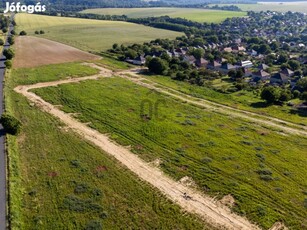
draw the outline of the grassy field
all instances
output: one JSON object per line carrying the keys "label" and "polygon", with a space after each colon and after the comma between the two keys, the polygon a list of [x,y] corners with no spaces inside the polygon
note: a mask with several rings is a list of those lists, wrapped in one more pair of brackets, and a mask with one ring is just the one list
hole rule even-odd
{"label": "grassy field", "polygon": [[12,113],[22,121],[23,127],[22,132],[18,138],[8,135],[10,175],[10,217],[12,224],[12,229],[143,229],[209,229],[196,218],[181,212],[178,206],[174,205],[153,188],[137,179],[135,175],[118,164],[110,157],[65,128],[61,122],[32,105],[23,97],[13,91],[14,86],[21,84],[28,84],[65,78],[69,76],[81,76],[94,74],[97,70],[78,64],[62,64],[42,67],[34,69],[23,69],[13,70],[7,77],[5,90],[7,110]]}
{"label": "grassy field", "polygon": [[256,4],[217,4],[222,6],[225,5],[235,5],[237,6],[244,11],[267,11],[267,10],[283,12],[291,11],[298,12],[307,13],[307,3],[306,1],[304,2],[282,2],[284,3],[276,2],[260,2]]}
{"label": "grassy field", "polygon": [[131,23],[124,22],[110,21],[95,20],[72,18],[59,17],[25,14],[17,14],[16,19],[18,31],[25,30],[30,35],[35,36],[34,32],[37,30],[44,30],[46,34],[38,36],[64,43],[86,51],[92,51],[99,52],[111,48],[114,43],[125,44],[138,43],[142,43],[146,41],[150,41],[157,38],[174,38],[183,34],[181,33],[148,27]]}
{"label": "grassy field", "polygon": [[[177,81],[171,79],[167,77],[161,76],[146,75],[145,78],[160,84],[179,91],[193,96],[199,98],[210,100],[219,103],[231,106],[232,107],[254,112],[265,115],[267,115],[289,121],[295,123],[300,124],[307,125],[307,121],[306,114],[300,114],[287,105],[281,106],[276,105],[268,106],[266,104],[255,92],[245,90],[233,93],[221,93],[207,87],[202,87],[190,84],[185,82]],[[216,88],[229,87],[225,82],[220,83],[220,80],[213,81],[211,86]]]}
{"label": "grassy field", "polygon": [[[159,158],[162,162],[160,166],[164,171],[176,179],[186,176],[193,178],[200,190],[215,196],[221,197],[230,193],[236,199],[235,211],[255,221],[267,229],[276,221],[284,221],[286,225],[298,229],[306,228],[305,217],[307,213],[306,207],[307,171],[306,167],[307,159],[304,153],[307,149],[307,140],[297,136],[284,136],[267,129],[200,109],[151,91],[120,78],[110,78],[97,81],[88,81],[76,84],[70,84],[34,90],[35,92],[51,103],[58,105],[63,105],[62,109],[66,112],[79,113],[78,118],[83,122],[90,122],[90,126],[104,133],[109,133],[113,139],[125,146],[129,145],[135,153],[147,161],[151,161]],[[148,106],[159,102],[159,108],[151,114]]]}
{"label": "grassy field", "polygon": [[163,16],[167,15],[171,17],[180,17],[199,22],[217,23],[222,21],[227,18],[236,17],[241,17],[247,14],[244,12],[225,11],[213,10],[199,9],[185,8],[166,8],[160,7],[162,8],[108,8],[92,9],[88,9],[81,12],[86,13],[90,13],[106,15],[126,15],[131,18],[154,17]]}

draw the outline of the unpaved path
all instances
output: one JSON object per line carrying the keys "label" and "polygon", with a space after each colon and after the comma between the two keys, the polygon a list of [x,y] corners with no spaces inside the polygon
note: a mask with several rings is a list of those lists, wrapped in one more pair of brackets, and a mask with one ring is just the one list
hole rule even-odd
{"label": "unpaved path", "polygon": [[[140,76],[138,73],[140,69],[135,69],[131,70],[127,70],[116,73],[119,76],[125,78],[136,83],[137,84],[147,88],[156,90],[156,91],[173,97],[189,103],[193,105],[199,106],[205,109],[222,114],[231,116],[246,120],[261,126],[264,126],[273,128],[280,132],[291,134],[306,136],[307,138],[307,127],[297,124],[268,116],[263,115],[243,110],[220,104],[207,100],[194,97],[156,83],[146,78]],[[146,82],[143,81],[146,80]]]}
{"label": "unpaved path", "polygon": [[[45,101],[40,97],[29,91],[31,89],[47,87],[62,84],[78,82],[80,81],[101,78],[101,74],[93,76],[80,78],[75,78],[51,82],[39,83],[34,85],[20,86],[16,87],[14,90],[28,98],[32,102],[41,109],[60,119],[63,122],[70,128],[85,139],[91,142],[115,158],[139,177],[161,191],[165,195],[171,200],[179,205],[185,210],[198,215],[208,223],[220,229],[231,229],[235,230],[244,229],[248,230],[259,229],[257,226],[251,223],[245,218],[232,213],[228,208],[220,204],[212,198],[194,190],[172,179],[166,175],[159,169],[144,161],[130,151],[126,148],[117,144],[112,141],[105,135],[100,133],[75,119],[71,115],[67,114],[60,110],[55,106]],[[106,74],[110,73],[103,68],[100,69]]]}

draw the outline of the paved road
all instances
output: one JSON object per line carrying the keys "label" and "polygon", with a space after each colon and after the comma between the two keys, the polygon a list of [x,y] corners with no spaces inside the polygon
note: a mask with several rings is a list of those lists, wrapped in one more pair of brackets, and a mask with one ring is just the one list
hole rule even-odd
{"label": "paved road", "polygon": [[[6,190],[6,160],[5,145],[4,141],[5,139],[3,128],[1,124],[0,126],[0,230],[5,230],[7,226],[6,217],[7,217],[6,206],[7,202],[6,204],[7,199],[6,198],[7,195]],[[1,52],[0,63],[0,114],[2,114],[4,108],[3,103],[4,103],[3,92],[3,84],[5,71],[5,67],[4,62],[5,62],[5,58]],[[9,48],[9,44],[5,40],[4,49]],[[10,26],[8,34],[10,34],[10,33],[14,26]]]}

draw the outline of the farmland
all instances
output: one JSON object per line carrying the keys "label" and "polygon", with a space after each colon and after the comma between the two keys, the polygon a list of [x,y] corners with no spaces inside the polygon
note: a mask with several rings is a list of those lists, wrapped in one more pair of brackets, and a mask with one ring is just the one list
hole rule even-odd
{"label": "farmland", "polygon": [[13,229],[101,229],[101,224],[106,229],[125,229],[129,226],[136,229],[142,226],[146,229],[160,229],[164,227],[170,229],[205,229],[204,224],[194,217],[187,214],[183,215],[179,207],[173,204],[153,188],[137,179],[133,174],[125,169],[100,150],[82,139],[64,126],[61,122],[50,115],[41,111],[30,103],[23,97],[12,90],[16,85],[64,79],[70,76],[77,77],[96,74],[98,70],[75,63],[66,63],[35,68],[19,69],[13,70],[7,78],[5,94],[6,98],[7,109],[23,122],[23,130],[18,138],[8,135],[10,174],[10,195],[11,221]]}
{"label": "farmland", "polygon": [[[230,5],[235,5],[237,6],[244,11],[258,11],[256,12],[263,11],[267,11],[267,10],[283,12],[291,11],[298,12],[307,13],[307,2],[305,1],[301,1],[303,2],[259,2],[256,4],[232,4]],[[221,6],[229,5],[231,4],[217,4]]]}
{"label": "farmland", "polygon": [[[239,120],[235,120],[223,115],[203,110],[151,91],[121,78],[109,78],[96,81],[89,81],[34,90],[37,94],[53,104],[62,106],[64,112],[77,114],[78,119],[103,133],[108,133],[112,139],[125,146],[131,146],[131,150],[147,161],[161,159],[160,166],[162,170],[176,179],[187,176],[193,179],[199,188],[207,193],[221,197],[228,194],[232,194],[236,200],[235,211],[246,216],[268,229],[275,221],[282,220],[289,226],[298,228],[305,226],[304,219],[306,212],[304,205],[304,195],[306,191],[306,179],[304,179],[306,158],[302,153],[306,151],[306,139],[296,136],[284,136],[267,129]],[[158,113],[154,115],[140,105],[149,101],[149,103],[161,102]]]}
{"label": "farmland", "polygon": [[14,60],[14,68],[31,67],[35,67],[43,65],[60,63],[78,61],[82,61],[100,59],[100,57],[60,43],[41,38],[34,37],[30,36],[21,36],[16,39],[15,47],[18,51],[16,56]]}
{"label": "farmland", "polygon": [[89,13],[107,15],[126,15],[131,18],[154,17],[165,16],[186,18],[186,19],[195,21],[200,22],[217,23],[222,21],[227,18],[236,17],[241,17],[246,15],[246,13],[242,12],[227,11],[211,10],[200,9],[186,8],[166,8],[160,7],[158,8],[110,8],[92,9],[88,9],[81,12],[84,13]]}
{"label": "farmland", "polygon": [[25,30],[30,35],[34,35],[35,30],[44,30],[46,34],[38,36],[46,38],[72,46],[86,51],[97,52],[109,49],[115,43],[123,44],[140,43],[158,38],[174,38],[183,34],[181,33],[148,27],[131,23],[114,21],[107,21],[71,18],[48,16],[25,14],[17,14],[16,19],[18,31]]}

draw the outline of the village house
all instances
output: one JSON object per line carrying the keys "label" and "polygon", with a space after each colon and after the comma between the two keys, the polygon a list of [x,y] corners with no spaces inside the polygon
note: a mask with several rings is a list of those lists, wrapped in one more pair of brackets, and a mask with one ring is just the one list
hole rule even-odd
{"label": "village house", "polygon": [[291,70],[287,68],[285,69],[284,69],[280,72],[283,74],[289,77],[290,77],[294,76],[294,72]]}
{"label": "village house", "polygon": [[272,76],[271,76],[270,80],[270,84],[271,84],[275,85],[273,84],[283,85],[288,83],[289,81],[289,77],[281,73],[277,73],[275,74]]}
{"label": "village house", "polygon": [[255,82],[264,81],[268,81],[270,78],[270,74],[263,70],[258,70],[260,71],[254,72],[252,74],[252,81]]}
{"label": "village house", "polygon": [[197,60],[196,61],[195,63],[197,67],[202,67],[206,68],[209,62],[206,60],[206,59],[202,58]]}
{"label": "village house", "polygon": [[207,66],[208,69],[213,70],[217,70],[221,67],[221,63],[220,63],[216,61],[212,61],[214,62],[210,62]]}

